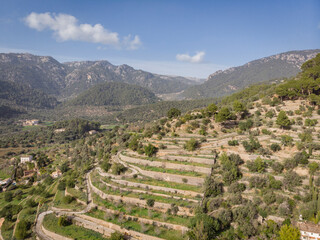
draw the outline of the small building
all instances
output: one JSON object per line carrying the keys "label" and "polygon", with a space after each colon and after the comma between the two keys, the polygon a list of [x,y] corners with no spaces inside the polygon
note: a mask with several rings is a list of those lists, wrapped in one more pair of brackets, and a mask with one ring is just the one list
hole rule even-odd
{"label": "small building", "polygon": [[23,122],[23,126],[34,126],[39,124],[39,120],[35,119],[31,119],[33,120],[26,120]]}
{"label": "small building", "polygon": [[20,159],[21,163],[24,163],[31,162],[33,158],[33,156],[29,155],[25,155],[27,156],[21,156]]}
{"label": "small building", "polygon": [[308,222],[309,223],[303,222],[298,222],[294,225],[299,228],[301,235],[301,239],[304,240],[320,240],[320,225]]}
{"label": "small building", "polygon": [[95,130],[90,130],[89,133],[91,135],[93,135],[97,133],[97,131]]}
{"label": "small building", "polygon": [[12,181],[10,178],[6,178],[8,179],[2,180],[0,182],[0,186],[6,185]]}
{"label": "small building", "polygon": [[58,169],[56,171],[52,172],[51,176],[54,178],[58,178],[58,177],[62,176],[62,172]]}
{"label": "small building", "polygon": [[56,133],[60,133],[65,131],[65,128],[58,128],[60,129],[55,129],[54,132]]}

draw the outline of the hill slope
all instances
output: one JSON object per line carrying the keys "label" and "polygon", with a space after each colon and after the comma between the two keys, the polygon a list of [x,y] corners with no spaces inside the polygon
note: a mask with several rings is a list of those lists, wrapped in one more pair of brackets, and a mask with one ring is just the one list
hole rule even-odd
{"label": "hill slope", "polygon": [[137,86],[124,83],[112,82],[105,83],[99,84],[82,93],[74,99],[68,102],[68,105],[81,105],[102,106],[106,105],[111,106],[136,105],[154,103],[158,100],[154,93],[147,89]]}
{"label": "hill slope", "polygon": [[285,78],[295,76],[300,70],[302,63],[314,57],[320,50],[315,50],[294,51],[282,53],[252,61],[244,65],[227,69],[223,71],[218,71],[208,77],[207,81],[200,85],[191,87],[183,92],[182,94],[185,98],[199,98],[218,97],[232,93],[251,84],[274,79]]}
{"label": "hill slope", "polygon": [[49,94],[53,94],[58,95],[61,89],[65,87],[65,80],[64,78],[67,73],[65,67],[53,58],[48,56],[36,56],[28,53],[22,54],[10,53],[8,54],[0,54],[0,79],[3,80],[27,85],[34,89],[39,89]]}
{"label": "hill slope", "polygon": [[171,93],[181,91],[192,85],[197,84],[197,82],[181,77],[167,76],[154,74],[140,70],[137,70],[127,65],[114,66],[107,61],[88,61],[78,62],[60,63],[52,57],[46,56],[37,56],[30,54],[11,53],[7,54],[2,53],[0,56],[0,79],[17,83],[25,84],[35,89],[41,90],[49,94],[53,94],[60,98],[67,98],[75,96],[82,92],[99,83],[108,82],[123,82],[138,85],[149,89],[155,93]]}
{"label": "hill slope", "polygon": [[76,62],[64,63],[68,70],[68,74],[66,76],[66,88],[63,92],[64,97],[79,93],[98,83],[107,82],[123,82],[141,86],[149,89],[155,93],[172,93],[181,91],[192,85],[196,84],[196,82],[182,77],[167,76],[154,74],[140,70],[137,70],[127,65],[114,66],[107,61],[86,61],[82,62]]}
{"label": "hill slope", "polygon": [[0,106],[6,103],[10,105],[14,105],[26,107],[39,108],[52,108],[57,105],[57,100],[53,97],[49,96],[41,91],[32,88],[26,85],[10,82],[4,81],[0,81]]}

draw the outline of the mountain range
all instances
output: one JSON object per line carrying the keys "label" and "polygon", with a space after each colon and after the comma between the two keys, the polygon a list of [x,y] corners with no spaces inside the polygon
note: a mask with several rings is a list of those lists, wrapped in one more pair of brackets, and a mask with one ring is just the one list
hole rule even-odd
{"label": "mountain range", "polygon": [[302,63],[314,57],[320,50],[307,50],[286,52],[252,61],[241,66],[231,68],[211,74],[204,83],[189,78],[154,74],[141,70],[137,70],[127,65],[116,66],[106,61],[82,61],[61,63],[49,56],[37,56],[26,53],[22,54],[16,53],[0,54],[0,104],[8,116],[22,111],[29,112],[33,109],[55,108],[58,104],[58,100],[67,102],[62,106],[119,106],[148,104],[160,101],[156,95],[170,99],[196,99],[215,98],[230,94],[253,84],[265,81],[279,80],[285,78],[289,78],[297,74],[300,70]]}
{"label": "mountain range", "polygon": [[191,87],[185,90],[181,94],[180,98],[193,99],[215,97],[219,97],[230,94],[250,85],[255,83],[277,79],[289,78],[295,76],[300,70],[301,65],[306,61],[316,56],[316,54],[320,52],[320,49],[311,50],[293,51],[278,54],[252,61],[238,67],[234,67],[221,71],[221,70],[211,74],[205,82],[199,85]]}
{"label": "mountain range", "polygon": [[9,81],[27,85],[33,88],[55,96],[59,99],[67,98],[71,98],[97,84],[105,82],[122,82],[136,85],[147,88],[155,93],[161,94],[166,93],[178,92],[198,83],[187,78],[154,74],[144,71],[135,69],[125,64],[118,66],[113,65],[107,61],[89,61],[61,63],[49,56],[37,56],[26,53],[22,54],[18,53],[2,53],[0,56],[0,80]]}

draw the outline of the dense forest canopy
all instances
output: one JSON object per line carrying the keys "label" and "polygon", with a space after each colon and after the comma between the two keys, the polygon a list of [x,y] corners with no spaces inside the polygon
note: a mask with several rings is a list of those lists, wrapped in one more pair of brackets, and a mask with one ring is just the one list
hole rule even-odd
{"label": "dense forest canopy", "polygon": [[21,106],[37,108],[52,108],[56,106],[58,102],[56,98],[48,95],[43,92],[39,90],[34,89],[26,85],[12,82],[4,81],[0,81],[0,106],[4,103],[8,103],[12,105],[16,105]]}
{"label": "dense forest canopy", "polygon": [[154,93],[147,89],[139,86],[116,82],[110,82],[106,83],[99,84],[82,93],[77,97],[66,104],[73,105],[85,105],[100,106],[109,105],[116,106],[133,105],[137,105],[153,103],[159,100]]}
{"label": "dense forest canopy", "polygon": [[283,99],[289,99],[308,98],[313,104],[320,105],[320,98],[319,93],[320,95],[320,53],[316,57],[304,63],[301,67],[302,71],[297,77],[286,82],[280,85],[276,88],[276,92],[279,97]]}

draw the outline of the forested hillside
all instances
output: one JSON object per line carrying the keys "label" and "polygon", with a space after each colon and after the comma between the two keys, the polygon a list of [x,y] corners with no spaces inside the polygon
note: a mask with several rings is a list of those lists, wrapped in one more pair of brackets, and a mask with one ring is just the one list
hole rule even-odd
{"label": "forested hillside", "polygon": [[56,106],[58,102],[55,97],[49,96],[43,92],[32,88],[26,85],[5,81],[0,81],[0,106],[4,103],[8,103],[14,105],[27,107],[38,108],[52,108]]}
{"label": "forested hillside", "polygon": [[103,106],[113,106],[136,105],[154,103],[159,100],[154,93],[149,90],[139,86],[116,82],[112,82],[106,83],[99,84],[82,93],[78,97],[66,103],[69,105],[80,105]]}

